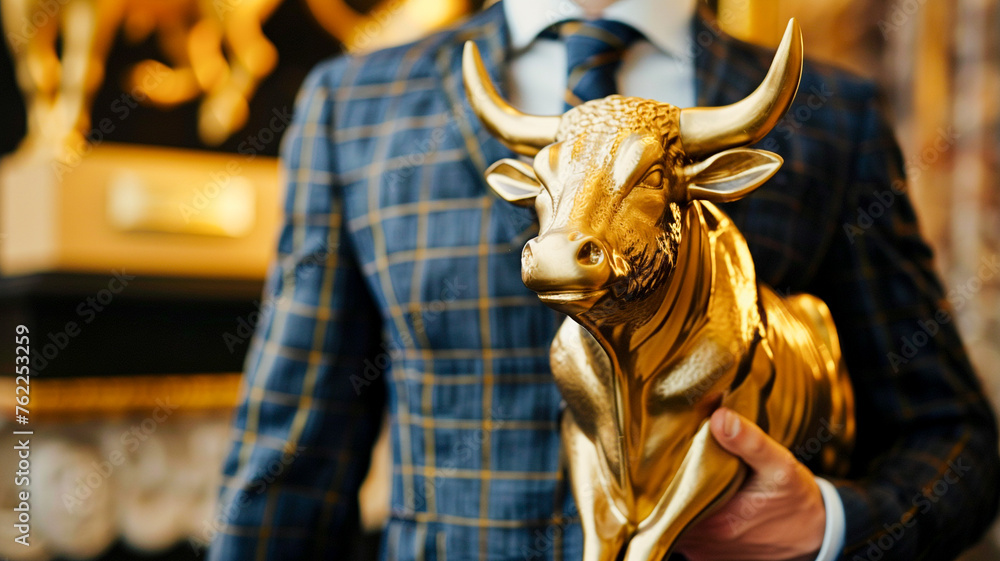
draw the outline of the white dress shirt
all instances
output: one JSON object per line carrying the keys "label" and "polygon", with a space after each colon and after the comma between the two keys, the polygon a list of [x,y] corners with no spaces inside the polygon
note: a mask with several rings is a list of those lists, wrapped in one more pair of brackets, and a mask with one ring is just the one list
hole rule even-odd
{"label": "white dress shirt", "polygon": [[[617,77],[618,92],[622,95],[660,100],[682,108],[694,106],[696,102],[692,26],[696,10],[696,0],[619,0],[606,8],[600,17],[628,24],[642,33],[645,40],[640,39],[625,53]],[[508,24],[512,53],[505,74],[510,102],[524,112],[541,115],[562,114],[564,93],[567,81],[567,58],[565,46],[561,41],[536,37],[546,28],[561,21],[587,19],[583,9],[571,0],[504,0],[503,7]],[[826,525],[823,543],[816,561],[834,561],[842,551],[846,528],[843,504],[834,486],[824,479],[816,478],[823,497],[826,514]]]}
{"label": "white dress shirt", "polygon": [[[602,17],[628,24],[642,33],[646,40],[639,39],[625,54],[618,75],[618,92],[624,95],[665,101],[681,108],[693,106],[696,100],[691,25],[696,5],[695,0],[619,0],[604,11]],[[561,41],[536,37],[545,28],[561,21],[585,18],[583,9],[570,0],[504,0],[504,9],[510,32],[512,57],[507,68],[507,82],[509,86],[511,103],[523,111],[534,114],[560,114],[563,110],[563,100],[567,79],[567,62],[565,46]]]}

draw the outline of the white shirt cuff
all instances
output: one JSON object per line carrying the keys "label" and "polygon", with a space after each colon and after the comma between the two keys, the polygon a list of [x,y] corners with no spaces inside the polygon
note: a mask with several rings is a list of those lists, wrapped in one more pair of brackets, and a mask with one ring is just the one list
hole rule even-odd
{"label": "white shirt cuff", "polygon": [[842,501],[834,485],[825,479],[815,477],[816,481],[822,494],[826,513],[826,521],[824,539],[816,561],[834,561],[843,550],[846,530],[845,512]]}

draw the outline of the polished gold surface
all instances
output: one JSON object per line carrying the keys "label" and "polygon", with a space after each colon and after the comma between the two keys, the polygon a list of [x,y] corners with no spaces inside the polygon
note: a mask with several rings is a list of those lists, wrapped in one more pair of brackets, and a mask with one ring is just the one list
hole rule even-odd
{"label": "polished gold surface", "polygon": [[803,47],[801,31],[793,18],[789,22],[770,69],[761,85],[751,94],[742,100],[731,105],[713,108],[693,108],[682,110],[680,118],[681,140],[684,151],[690,157],[702,156],[733,147],[751,144],[760,140],[776,125],[790,105],[797,91],[803,60]]}
{"label": "polished gold surface", "polygon": [[[250,101],[261,82],[277,67],[278,52],[262,28],[283,0],[3,0],[0,5],[4,30],[27,109],[28,130],[20,151],[44,153],[62,161],[87,153],[87,136],[93,134],[90,112],[93,99],[105,78],[105,60],[119,32],[132,44],[155,38],[163,60],[145,59],[131,68],[124,82],[123,101],[167,108],[199,100],[198,130],[201,140],[208,145],[219,145],[247,124]],[[470,10],[467,0],[382,0],[367,15],[358,12],[343,0],[306,0],[321,25],[354,52],[408,42],[453,21]]]}
{"label": "polished gold surface", "polygon": [[161,106],[171,106],[203,97],[199,113],[199,134],[205,143],[217,145],[246,123],[249,101],[261,80],[271,72],[277,61],[277,51],[261,30],[263,24],[282,0],[220,0],[208,3],[197,0],[79,0],[52,2],[41,0],[3,0],[4,30],[14,61],[20,88],[26,100],[29,127],[21,151],[51,153],[60,160],[86,153],[86,135],[93,134],[89,116],[92,100],[105,78],[105,60],[120,28],[131,42],[141,42],[155,33],[167,64],[149,59],[134,66],[124,84],[128,103],[140,102]]}
{"label": "polished gold surface", "polygon": [[470,11],[470,3],[466,0],[381,0],[366,13],[359,12],[347,0],[305,0],[312,14],[324,29],[343,43],[347,50],[353,52],[367,52],[413,41],[433,30],[442,28]]}
{"label": "polished gold surface", "polygon": [[90,127],[89,115],[91,101],[103,78],[103,62],[114,36],[115,23],[121,11],[121,1],[78,0],[73,2],[45,2],[41,0],[3,0],[0,4],[5,34],[13,61],[18,84],[24,96],[27,113],[27,133],[21,147],[22,151],[51,151],[62,157],[65,151],[79,150]]}
{"label": "polished gold surface", "polygon": [[33,159],[19,152],[0,161],[0,233],[5,235],[0,244],[0,269],[6,277],[48,271],[106,273],[112,270],[125,270],[128,274],[207,277],[264,278],[278,222],[279,184],[277,159],[258,155],[253,158],[215,153],[106,143],[90,148],[87,157],[71,165],[57,165],[45,159]]}
{"label": "polished gold surface", "polygon": [[278,61],[277,49],[263,32],[263,26],[283,0],[213,0],[211,7],[199,2],[177,0],[154,2],[146,0],[126,0],[122,24],[127,38],[135,42],[157,32],[161,50],[169,65],[150,59],[141,62],[132,69],[127,80],[127,88],[140,102],[150,105],[170,108],[186,102],[201,99],[198,116],[198,133],[203,143],[214,146],[220,144],[245,125],[249,116],[249,103],[261,81],[273,71]]}
{"label": "polished gold surface", "polygon": [[491,82],[477,46],[471,42],[466,42],[463,53],[463,76],[467,95],[473,108],[486,128],[514,151],[522,155],[533,156],[542,147],[552,142],[555,136],[561,120],[560,116],[537,116],[524,114],[502,99]]}
{"label": "polished gold surface", "polygon": [[669,553],[683,529],[728,499],[746,477],[746,465],[723,450],[710,435],[708,417],[722,405],[755,421],[780,443],[791,448],[815,440],[823,445],[814,463],[828,473],[843,473],[854,438],[853,401],[831,316],[823,302],[807,294],[783,298],[758,283],[747,243],[729,218],[713,204],[743,197],[771,177],[783,163],[776,154],[736,147],[760,139],[782,117],[795,93],[801,72],[801,35],[792,21],[764,85],[747,99],[726,108],[682,110],[662,102],[617,96],[587,102],[565,113],[554,126],[549,119],[519,114],[499,98],[487,81],[475,48],[467,45],[463,70],[472,106],[484,123],[515,151],[534,156],[532,163],[506,158],[487,169],[487,181],[496,193],[515,204],[535,206],[540,232],[522,251],[522,280],[545,304],[568,315],[551,346],[552,375],[568,406],[562,422],[562,437],[584,532],[585,561],[658,561]]}

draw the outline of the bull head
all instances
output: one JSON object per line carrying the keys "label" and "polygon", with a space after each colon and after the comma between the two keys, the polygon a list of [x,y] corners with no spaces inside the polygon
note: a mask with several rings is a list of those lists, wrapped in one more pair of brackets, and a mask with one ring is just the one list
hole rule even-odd
{"label": "bull head", "polygon": [[517,159],[500,160],[487,169],[487,182],[498,195],[515,204],[535,207],[539,222],[539,235],[527,243],[522,252],[522,280],[548,305],[577,317],[597,309],[600,302],[629,303],[631,308],[658,289],[672,269],[682,234],[682,208],[693,200],[727,202],[742,198],[770,178],[780,167],[783,159],[768,151],[738,148],[761,140],[783,116],[795,95],[802,70],[802,39],[798,24],[791,20],[763,83],[745,99],[725,107],[680,109],[667,103],[615,95],[585,103],[559,116],[537,116],[521,113],[501,98],[490,81],[475,43],[465,43],[463,75],[470,104],[484,126],[515,152],[533,158],[532,165]]}

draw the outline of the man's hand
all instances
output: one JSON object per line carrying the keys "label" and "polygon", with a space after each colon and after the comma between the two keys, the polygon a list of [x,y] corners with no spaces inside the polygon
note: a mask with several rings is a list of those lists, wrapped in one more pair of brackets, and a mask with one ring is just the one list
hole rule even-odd
{"label": "man's hand", "polygon": [[771,438],[753,423],[733,411],[724,408],[715,412],[710,421],[711,432],[722,447],[745,462],[751,468],[747,480],[729,503],[684,533],[678,543],[677,550],[691,561],[719,561],[815,559],[824,540],[826,513],[821,492],[811,472],[788,450]]}

